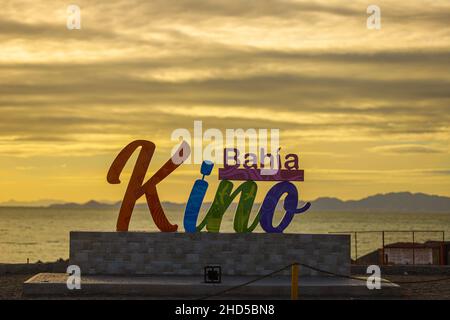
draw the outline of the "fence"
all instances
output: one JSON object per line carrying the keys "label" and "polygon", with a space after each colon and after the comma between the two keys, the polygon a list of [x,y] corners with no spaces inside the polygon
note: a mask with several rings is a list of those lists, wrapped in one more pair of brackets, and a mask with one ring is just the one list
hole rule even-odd
{"label": "fence", "polygon": [[[438,264],[445,264],[446,259],[445,252],[445,231],[439,230],[391,230],[387,231],[383,230],[381,231],[353,231],[333,232],[329,232],[335,234],[351,234],[352,239],[354,258],[351,263],[358,264],[361,257],[359,254],[359,239],[358,235],[360,236],[364,234],[377,234],[381,237],[379,245],[376,249],[381,251],[380,258],[377,262],[381,264],[388,264],[389,262],[385,251],[390,249],[386,246],[393,246],[385,239],[391,234],[403,234],[410,235],[410,243],[400,243],[396,248],[405,250],[406,251],[411,251],[412,255],[412,264],[416,265],[416,251],[420,248],[420,244],[417,240],[417,234],[429,234],[433,233],[438,235],[439,240],[435,240],[434,242],[439,249]],[[430,242],[430,238],[426,239]]]}

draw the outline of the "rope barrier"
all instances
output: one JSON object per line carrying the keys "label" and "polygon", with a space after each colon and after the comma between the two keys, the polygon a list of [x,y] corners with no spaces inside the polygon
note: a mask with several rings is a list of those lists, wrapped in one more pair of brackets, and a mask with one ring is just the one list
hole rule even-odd
{"label": "rope barrier", "polygon": [[291,267],[294,264],[290,264],[278,270],[272,272],[266,275],[261,276],[250,281],[244,283],[237,286],[226,289],[217,293],[206,296],[198,300],[204,300],[212,297],[221,295],[227,292],[243,287],[248,285],[266,278],[268,278]]}
{"label": "rope barrier", "polygon": [[[243,287],[272,276],[285,270],[293,266],[294,265],[298,265],[320,273],[342,278],[362,281],[366,282],[367,278],[345,275],[339,274],[308,265],[300,263],[292,263],[282,268],[265,275],[256,278],[250,281],[241,284],[218,292],[204,297],[198,300],[203,300],[214,297],[219,296],[236,289]],[[450,277],[444,277],[446,278],[431,279],[427,280],[409,281],[405,281],[395,282],[395,284],[412,284],[429,283],[445,281],[450,280]],[[380,283],[392,283],[391,281],[380,279]]]}
{"label": "rope barrier", "polygon": [[[299,265],[310,269],[317,272],[326,274],[338,277],[352,279],[354,280],[367,281],[367,278],[364,279],[360,277],[356,277],[352,276],[338,274],[328,271],[324,270],[304,264],[299,264]],[[397,284],[411,284],[418,283],[437,282],[449,280],[450,280],[450,277],[444,277],[446,278],[432,279],[426,280],[412,281],[408,281],[394,282]],[[383,283],[393,283],[390,281],[382,279],[381,279],[379,280]]]}

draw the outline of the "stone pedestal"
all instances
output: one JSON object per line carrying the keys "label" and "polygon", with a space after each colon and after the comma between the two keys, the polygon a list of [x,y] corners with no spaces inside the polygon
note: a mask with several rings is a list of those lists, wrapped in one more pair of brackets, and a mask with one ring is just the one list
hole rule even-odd
{"label": "stone pedestal", "polygon": [[[70,264],[78,265],[84,275],[174,275],[198,276],[203,275],[203,268],[208,265],[221,265],[223,275],[252,276],[264,275],[279,269],[294,262],[299,262],[340,274],[350,275],[350,235],[312,234],[220,233],[180,233],[126,232],[70,232]],[[309,269],[300,267],[300,275],[305,276],[319,275]],[[290,270],[286,270],[284,274],[289,275]]]}

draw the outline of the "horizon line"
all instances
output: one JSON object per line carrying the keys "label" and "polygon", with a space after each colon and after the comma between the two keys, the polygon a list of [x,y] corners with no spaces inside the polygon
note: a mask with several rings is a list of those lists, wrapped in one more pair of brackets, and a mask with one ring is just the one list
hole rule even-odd
{"label": "horizon line", "polygon": [[[13,199],[7,200],[9,201],[0,202],[0,207],[7,207],[16,202],[18,207],[23,206],[33,207],[33,202],[35,207],[48,207],[54,205],[63,205],[70,204],[85,205],[89,203],[94,202],[104,205],[116,205],[122,202],[122,200],[98,200],[92,199],[85,201],[80,202],[74,201],[59,200],[53,199],[42,199],[27,201],[21,201]],[[383,195],[396,194],[427,195],[425,196],[435,197],[450,198],[450,195],[443,195],[420,192],[402,191],[395,192],[379,193],[371,194],[361,198],[357,199],[351,199],[345,200],[338,197],[330,196],[322,196],[318,197],[313,200],[305,200],[299,202],[312,202],[316,201],[320,199],[333,199],[338,200],[344,202],[356,201],[360,201],[371,197]],[[178,205],[184,205],[188,202],[165,201],[161,201],[161,203],[170,203]],[[39,205],[35,203],[48,201],[48,204]],[[147,203],[144,201],[142,202],[136,202],[136,205],[143,204]],[[203,203],[212,203],[212,201],[206,201]],[[261,202],[254,202],[257,204]]]}

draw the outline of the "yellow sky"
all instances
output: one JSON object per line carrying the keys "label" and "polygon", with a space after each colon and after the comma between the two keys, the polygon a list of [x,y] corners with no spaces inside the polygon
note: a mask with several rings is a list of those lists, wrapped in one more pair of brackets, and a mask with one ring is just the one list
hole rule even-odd
{"label": "yellow sky", "polygon": [[[319,1],[241,0],[146,0],[74,1],[81,8],[82,30],[66,30],[68,2],[52,0],[2,0],[0,23],[0,201],[15,200],[59,199],[69,201],[120,200],[126,185],[114,186],[106,184],[106,174],[111,162],[123,146],[135,139],[151,140],[157,144],[157,154],[152,164],[152,170],[166,160],[173,145],[170,139],[171,132],[179,127],[192,130],[194,120],[202,120],[204,128],[280,128],[283,151],[300,154],[301,166],[306,171],[306,182],[299,184],[301,198],[312,199],[321,196],[335,196],[346,199],[394,191],[423,192],[450,196],[449,120],[450,116],[450,2],[446,0]],[[199,166],[182,166],[158,187],[163,200],[186,202],[194,178],[198,178]],[[375,3],[382,9],[382,29],[378,31],[366,29],[366,7]],[[217,169],[208,180],[212,185],[207,198],[212,199],[217,183]],[[259,200],[271,184],[260,183]]]}

